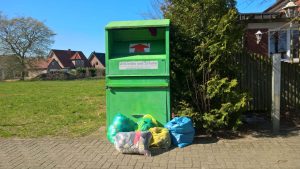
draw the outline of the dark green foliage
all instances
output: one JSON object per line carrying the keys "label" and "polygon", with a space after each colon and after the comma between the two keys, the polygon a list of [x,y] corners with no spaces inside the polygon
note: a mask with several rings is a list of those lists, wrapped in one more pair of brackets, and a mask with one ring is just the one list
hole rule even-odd
{"label": "dark green foliage", "polygon": [[81,67],[77,68],[76,69],[77,74],[76,72],[77,76],[78,77],[82,78],[85,77],[86,73],[86,69]]}
{"label": "dark green foliage", "polygon": [[246,105],[247,101],[247,95],[244,93],[240,93],[236,91],[237,81],[235,79],[230,81],[226,78],[221,78],[218,76],[216,76],[207,82],[207,94],[211,102],[211,109],[209,112],[205,112],[203,118],[204,123],[203,126],[205,128],[209,131],[213,131],[215,129],[224,128],[229,127],[235,130],[241,123],[240,116],[241,112]]}
{"label": "dark green foliage", "polygon": [[96,75],[96,68],[89,68],[89,72],[91,77],[95,77]]}
{"label": "dark green foliage", "polygon": [[162,8],[165,18],[171,19],[171,54],[172,52],[171,62],[172,98],[174,107],[174,111],[181,115],[187,115],[192,117],[197,127],[206,129],[206,131],[211,131],[221,128],[229,128],[234,129],[240,124],[239,115],[246,102],[246,95],[237,91],[236,87],[237,83],[236,78],[236,74],[238,70],[234,62],[234,57],[241,49],[242,27],[237,23],[238,19],[238,14],[235,6],[236,2],[233,0],[166,0],[165,4]]}
{"label": "dark green foliage", "polygon": [[72,80],[76,79],[76,76],[66,72],[56,71],[54,72],[50,72],[41,74],[30,80],[32,81],[47,80]]}
{"label": "dark green foliage", "polygon": [[77,73],[80,73],[85,74],[86,73],[86,69],[84,68],[80,68],[82,67],[76,69]]}

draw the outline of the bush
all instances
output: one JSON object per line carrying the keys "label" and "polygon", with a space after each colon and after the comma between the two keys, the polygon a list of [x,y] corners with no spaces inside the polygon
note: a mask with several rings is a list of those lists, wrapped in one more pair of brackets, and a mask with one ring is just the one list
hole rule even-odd
{"label": "bush", "polygon": [[76,76],[75,76],[71,74],[66,72],[56,71],[54,72],[50,72],[38,75],[38,76],[32,79],[33,80],[71,80],[76,79]]}
{"label": "bush", "polygon": [[207,112],[204,113],[203,118],[203,127],[209,132],[222,128],[229,128],[235,130],[242,124],[241,119],[241,114],[246,106],[247,100],[247,96],[245,93],[241,93],[237,92],[236,88],[238,83],[234,80],[229,81],[228,78],[224,78],[220,79],[221,78],[217,76],[213,78],[208,82],[208,88],[207,90],[208,96],[211,100],[212,106],[213,108]]}
{"label": "bush", "polygon": [[238,84],[236,80],[232,80],[230,81],[226,78],[221,79],[217,76],[213,78],[208,82],[207,94],[211,102],[211,109],[206,112],[199,112],[195,111],[193,107],[184,101],[180,102],[178,109],[177,115],[182,116],[187,116],[193,119],[194,126],[199,129],[205,129],[206,132],[213,132],[220,129],[230,129],[235,130],[242,124],[241,119],[241,114],[245,109],[248,98],[247,93],[240,93],[236,91],[237,84]]}
{"label": "bush", "polygon": [[185,116],[190,117],[193,121],[194,126],[199,129],[200,128],[202,128],[202,118],[201,114],[195,111],[189,104],[184,101],[183,101],[179,103],[177,114],[179,116]]}
{"label": "bush", "polygon": [[245,93],[238,91],[236,78],[239,71],[234,61],[236,55],[240,52],[242,44],[241,41],[243,27],[238,22],[238,13],[235,7],[236,3],[234,0],[203,0],[199,1],[187,0],[166,0],[162,8],[165,17],[171,19],[171,29],[170,33],[171,41],[171,88],[173,111],[180,115],[186,115],[192,118],[197,128],[210,132],[220,129],[226,128],[235,129],[241,124],[240,119],[240,115],[247,101],[247,97]]}
{"label": "bush", "polygon": [[80,68],[76,68],[76,72],[78,73],[76,73],[78,77],[82,78],[85,77],[86,73],[86,69],[84,68],[78,67]]}
{"label": "bush", "polygon": [[96,68],[89,68],[89,72],[91,77],[95,77],[96,75]]}
{"label": "bush", "polygon": [[77,73],[76,69],[72,69],[68,72],[71,74],[75,76],[76,76]]}

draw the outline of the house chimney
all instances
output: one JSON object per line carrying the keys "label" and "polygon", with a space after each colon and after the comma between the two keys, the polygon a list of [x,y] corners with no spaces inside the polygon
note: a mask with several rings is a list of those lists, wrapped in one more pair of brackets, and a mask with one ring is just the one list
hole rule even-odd
{"label": "house chimney", "polygon": [[69,57],[71,54],[71,49],[68,49],[67,53]]}

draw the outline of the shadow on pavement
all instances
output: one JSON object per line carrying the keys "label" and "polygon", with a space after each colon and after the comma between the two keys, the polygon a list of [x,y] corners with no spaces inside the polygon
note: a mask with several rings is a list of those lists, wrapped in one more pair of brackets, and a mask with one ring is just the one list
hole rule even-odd
{"label": "shadow on pavement", "polygon": [[281,114],[280,129],[279,133],[274,133],[272,127],[272,123],[270,115],[270,113],[255,113],[252,112],[245,114],[243,118],[243,124],[238,131],[234,132],[230,131],[219,131],[213,134],[218,138],[229,139],[235,139],[244,138],[248,136],[251,136],[257,138],[270,137],[268,138],[283,137],[289,137],[296,136],[300,135],[300,112],[286,112]]}
{"label": "shadow on pavement", "polygon": [[243,116],[243,124],[238,131],[224,130],[220,130],[210,135],[206,135],[205,133],[198,133],[195,137],[194,144],[206,144],[215,143],[222,139],[232,140],[233,139],[241,139],[246,137],[263,138],[265,137],[270,138],[281,137],[285,137],[300,136],[300,112],[290,112],[282,113],[281,118],[280,127],[280,131],[277,133],[273,133],[271,120],[270,113],[257,113],[249,112]]}

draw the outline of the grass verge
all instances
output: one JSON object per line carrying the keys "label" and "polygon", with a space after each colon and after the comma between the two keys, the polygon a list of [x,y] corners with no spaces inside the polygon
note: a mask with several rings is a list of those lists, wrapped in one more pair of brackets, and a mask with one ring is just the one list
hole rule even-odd
{"label": "grass verge", "polygon": [[99,80],[85,80],[63,81],[30,81],[4,82],[0,82],[0,137],[19,137],[23,138],[34,137],[53,136],[76,137],[89,134],[95,131],[101,126],[105,125],[105,91],[104,89],[105,83],[103,79]]}

